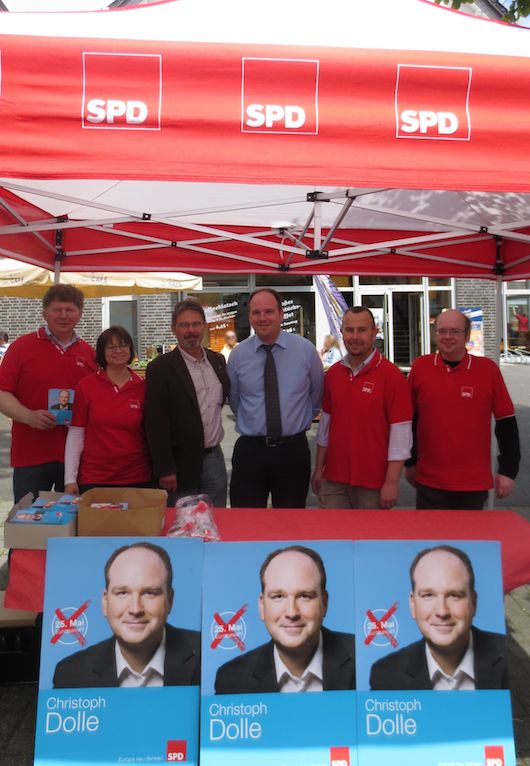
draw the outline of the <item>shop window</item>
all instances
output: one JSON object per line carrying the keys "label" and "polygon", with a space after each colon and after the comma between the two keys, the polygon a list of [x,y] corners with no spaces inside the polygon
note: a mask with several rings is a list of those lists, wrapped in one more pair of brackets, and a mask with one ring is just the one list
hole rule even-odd
{"label": "shop window", "polygon": [[430,353],[434,353],[436,350],[436,340],[435,323],[438,316],[443,310],[451,308],[451,294],[450,290],[429,290],[429,337]]}
{"label": "shop window", "polygon": [[359,276],[359,285],[381,285],[385,286],[413,284],[422,284],[422,277],[407,277],[403,276],[395,277],[370,275],[372,276]]}
{"label": "shop window", "polygon": [[526,352],[530,352],[530,334],[529,327],[530,305],[530,295],[508,296],[506,303],[507,331],[508,347],[512,349]]}
{"label": "shop window", "polygon": [[312,286],[312,277],[303,275],[294,275],[281,273],[279,274],[256,275],[255,280],[256,287],[272,287],[274,288],[283,286],[285,287]]}
{"label": "shop window", "polygon": [[139,341],[138,302],[136,296],[116,296],[102,299],[102,321],[103,329],[116,325],[123,327],[131,334],[137,354],[139,349]]}

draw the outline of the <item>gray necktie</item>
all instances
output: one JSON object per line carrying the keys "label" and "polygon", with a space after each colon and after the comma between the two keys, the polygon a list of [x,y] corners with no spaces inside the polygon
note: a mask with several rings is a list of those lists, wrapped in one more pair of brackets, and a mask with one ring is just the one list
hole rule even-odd
{"label": "gray necktie", "polygon": [[264,385],[265,407],[267,431],[267,436],[273,439],[280,439],[282,432],[281,415],[279,393],[277,376],[275,363],[272,351],[272,345],[265,345],[266,357],[264,369]]}

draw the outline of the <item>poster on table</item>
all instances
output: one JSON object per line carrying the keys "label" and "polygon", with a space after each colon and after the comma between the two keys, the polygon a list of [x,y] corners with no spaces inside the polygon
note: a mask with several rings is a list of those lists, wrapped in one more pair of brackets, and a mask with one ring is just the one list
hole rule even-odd
{"label": "poster on table", "polygon": [[[286,766],[303,764],[356,763],[353,568],[353,543],[332,541],[222,543],[205,546],[203,605],[201,715],[201,766],[247,765]],[[260,569],[264,585],[262,593]]]}
{"label": "poster on table", "polygon": [[[356,655],[358,699],[358,754],[360,766],[380,766],[390,763],[424,766],[444,764],[487,764],[491,766],[515,766],[511,709],[508,686],[500,543],[496,542],[472,541],[408,541],[355,542]],[[455,690],[452,685],[451,673],[460,677]]]}
{"label": "poster on table", "polygon": [[200,662],[200,616],[203,544],[199,540],[163,538],[74,538],[48,540],[35,752],[35,763],[41,766],[66,766],[84,764],[152,763],[170,761],[195,765],[198,760],[198,733]]}

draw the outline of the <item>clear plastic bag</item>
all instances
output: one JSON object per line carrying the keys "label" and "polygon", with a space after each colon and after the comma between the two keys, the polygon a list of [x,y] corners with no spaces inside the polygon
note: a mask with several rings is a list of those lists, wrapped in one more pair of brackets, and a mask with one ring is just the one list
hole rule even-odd
{"label": "clear plastic bag", "polygon": [[168,536],[196,537],[201,538],[205,541],[220,541],[220,536],[214,518],[212,498],[206,494],[184,496],[175,503],[176,513],[175,519],[168,532]]}

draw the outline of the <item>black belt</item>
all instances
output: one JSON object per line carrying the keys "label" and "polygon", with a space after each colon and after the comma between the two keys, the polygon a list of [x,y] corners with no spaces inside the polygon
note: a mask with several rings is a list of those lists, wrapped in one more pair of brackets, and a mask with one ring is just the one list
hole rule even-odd
{"label": "black belt", "polygon": [[243,437],[263,444],[268,447],[275,447],[294,442],[306,437],[305,430],[296,434],[287,436],[282,436],[278,438],[275,438],[267,436],[245,436]]}
{"label": "black belt", "polygon": [[204,448],[203,453],[205,455],[209,454],[216,450],[217,449],[219,445],[215,445],[215,446]]}

